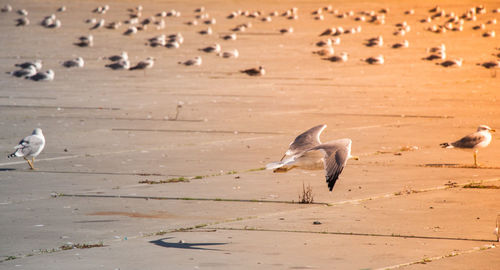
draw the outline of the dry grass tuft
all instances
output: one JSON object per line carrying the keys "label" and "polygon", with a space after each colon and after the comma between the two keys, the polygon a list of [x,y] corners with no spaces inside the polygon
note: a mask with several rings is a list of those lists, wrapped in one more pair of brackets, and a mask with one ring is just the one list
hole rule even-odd
{"label": "dry grass tuft", "polygon": [[303,187],[302,194],[299,194],[299,203],[306,204],[314,203],[313,202],[314,198],[313,197],[312,187],[308,184],[307,189],[304,184],[303,182]]}

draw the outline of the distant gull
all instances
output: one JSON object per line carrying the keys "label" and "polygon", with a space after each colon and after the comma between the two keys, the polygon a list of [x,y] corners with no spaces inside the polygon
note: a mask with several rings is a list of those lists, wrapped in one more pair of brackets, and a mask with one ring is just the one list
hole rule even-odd
{"label": "distant gull", "polygon": [[24,62],[19,64],[15,64],[16,67],[19,67],[25,69],[31,66],[35,67],[36,70],[40,70],[42,67],[42,60],[38,59],[32,62]]}
{"label": "distant gull", "polygon": [[89,36],[83,36],[79,37],[79,42],[73,44],[80,47],[92,47],[93,45],[93,36],[91,35],[87,35]]}
{"label": "distant gull", "polygon": [[12,72],[8,72],[6,73],[16,77],[29,77],[34,76],[37,72],[35,66],[31,65],[29,66]]}
{"label": "distant gull", "polygon": [[107,29],[115,29],[115,30],[119,28],[122,24],[122,23],[118,21],[116,22],[111,22],[107,25],[106,26]]}
{"label": "distant gull", "polygon": [[27,16],[28,15],[28,11],[24,9],[21,9],[17,11],[18,14],[23,16]]}
{"label": "distant gull", "polygon": [[57,20],[54,20],[51,24],[47,25],[47,28],[60,28],[61,26],[62,25],[60,20],[59,19],[55,19]]}
{"label": "distant gull", "polygon": [[128,53],[124,51],[122,51],[120,55],[114,55],[107,58],[108,60],[116,62],[117,61],[122,61],[130,59],[128,57]]}
{"label": "distant gull", "polygon": [[25,26],[29,25],[30,22],[28,18],[26,17],[23,17],[16,19],[16,26]]}
{"label": "distant gull", "polygon": [[206,20],[205,19],[204,24],[210,25],[210,24],[214,25],[212,24],[216,24],[216,19],[214,18],[210,18],[212,19]]}
{"label": "distant gull", "polygon": [[286,28],[280,29],[280,33],[282,34],[293,33],[294,31],[293,27],[290,27]]}
{"label": "distant gull", "polygon": [[332,40],[331,38],[327,38],[329,39],[318,41],[318,43],[317,41],[315,45],[319,47],[330,46],[332,46]]}
{"label": "distant gull", "polygon": [[[14,147],[16,151],[8,156],[8,158],[17,157],[23,157],[28,163],[31,169],[34,170],[34,160],[41,152],[44,148],[45,144],[45,139],[42,132],[41,128],[36,128],[32,133],[32,135],[30,135],[21,140],[18,145]],[[31,162],[27,157],[32,157]]]}
{"label": "distant gull", "polygon": [[500,68],[500,61],[498,60],[494,61],[490,61],[482,63],[478,63],[478,65],[480,65],[488,69],[495,68]]}
{"label": "distant gull", "polygon": [[141,61],[134,66],[129,69],[130,70],[144,70],[144,74],[145,74],[145,70],[148,69],[152,68],[154,65],[154,61],[156,60],[152,57],[147,57],[146,59]]}
{"label": "distant gull", "polygon": [[100,19],[94,26],[89,29],[92,30],[100,28],[104,26],[105,25],[105,21],[104,19]]}
{"label": "distant gull", "polygon": [[474,150],[474,166],[479,166],[477,159],[477,154],[480,148],[484,148],[488,146],[492,140],[492,136],[490,132],[496,132],[488,126],[484,125],[480,125],[475,133],[470,134],[454,142],[448,142],[439,144],[443,148],[455,148],[467,150]]}
{"label": "distant gull", "polygon": [[377,37],[366,40],[368,41],[364,44],[369,47],[378,46],[380,47],[383,46],[383,37],[381,36],[379,36]]}
{"label": "distant gull", "polygon": [[39,72],[35,74],[36,75],[30,77],[26,77],[26,79],[30,79],[36,81],[53,81],[55,76],[55,74],[53,70],[50,69],[44,72]]}
{"label": "distant gull", "polygon": [[446,47],[445,44],[441,44],[440,46],[435,47],[427,48],[427,52],[430,53],[441,53],[446,51]]}
{"label": "distant gull", "polygon": [[58,8],[57,11],[58,12],[65,12],[66,10],[66,6],[62,6]]}
{"label": "distant gull", "polygon": [[77,57],[77,58],[65,61],[64,61],[62,65],[65,67],[70,68],[74,67],[78,67],[80,68],[84,66],[84,61],[82,57]]}
{"label": "distant gull", "polygon": [[440,63],[436,63],[436,65],[440,65],[444,67],[461,67],[463,63],[463,59],[461,58],[457,58],[459,59],[447,60]]}
{"label": "distant gull", "polygon": [[50,27],[48,26],[54,25],[55,19],[56,21],[56,16],[55,14],[51,14],[51,15],[44,17],[44,18],[41,22],[40,24],[45,27],[48,28]]}
{"label": "distant gull", "polygon": [[184,42],[184,38],[182,34],[180,32],[178,33],[169,35],[168,38],[169,38],[169,42],[179,42],[177,43],[182,44]]}
{"label": "distant gull", "polygon": [[199,56],[197,56],[193,58],[183,62],[178,62],[178,64],[182,64],[188,66],[200,66],[202,63],[202,58]]}
{"label": "distant gull", "polygon": [[348,59],[348,53],[344,52],[341,52],[340,55],[336,56],[337,55],[326,58],[323,59],[328,60],[332,62],[346,62]]}
{"label": "distant gull", "polygon": [[262,67],[264,66],[259,66],[258,68],[254,68],[242,70],[239,72],[252,76],[262,76],[266,73],[264,68]]}
{"label": "distant gull", "polygon": [[396,43],[392,45],[392,48],[396,49],[399,48],[408,48],[409,46],[409,42],[408,40],[404,40],[404,41],[400,43]]}
{"label": "distant gull", "polygon": [[236,33],[232,33],[232,34],[222,36],[222,39],[227,40],[236,40],[237,38],[237,37]]}
{"label": "distant gull", "polygon": [[120,61],[110,64],[109,64],[105,66],[113,70],[128,70],[130,68],[130,64],[129,60],[120,60]]}
{"label": "distant gull", "polygon": [[334,54],[334,48],[330,46],[326,47],[326,48],[315,51],[313,51],[313,54],[316,54],[322,56],[330,56]]}
{"label": "distant gull", "polygon": [[198,32],[199,34],[204,35],[211,35],[213,32],[211,27],[209,27],[205,30],[202,30]]}
{"label": "distant gull", "polygon": [[239,56],[239,51],[237,49],[233,49],[233,50],[222,52],[217,54],[217,55],[222,57],[225,58],[238,58]]}
{"label": "distant gull", "polygon": [[496,35],[495,31],[493,30],[488,31],[484,32],[482,36],[485,37],[495,37]]}
{"label": "distant gull", "polygon": [[428,56],[424,58],[421,59],[426,60],[430,61],[438,59],[445,60],[446,58],[446,52],[444,51],[440,51],[442,52],[437,52]]}
{"label": "distant gull", "polygon": [[383,55],[378,55],[378,56],[366,58],[367,59],[362,59],[360,60],[368,63],[371,64],[381,65],[379,64],[384,64],[384,59]]}
{"label": "distant gull", "polygon": [[212,45],[204,48],[198,49],[201,51],[205,51],[203,52],[209,53],[213,52],[218,53],[221,51],[221,47],[220,44],[216,43]]}
{"label": "distant gull", "polygon": [[138,31],[137,27],[135,26],[131,26],[122,34],[127,35],[132,35],[137,33]]}
{"label": "distant gull", "polygon": [[109,9],[109,6],[107,5],[103,5],[105,6],[99,6],[92,11],[92,12],[101,14],[105,14]]}
{"label": "distant gull", "polygon": [[8,4],[6,4],[3,8],[2,6],[1,12],[11,12],[12,10],[12,6]]}
{"label": "distant gull", "polygon": [[198,21],[196,20],[192,20],[185,23],[188,25],[198,25]]}
{"label": "distant gull", "polygon": [[167,42],[166,39],[166,35],[164,34],[157,36],[149,39],[149,44],[151,47],[164,46],[165,46]]}
{"label": "distant gull", "polygon": [[351,155],[351,148],[352,140],[347,138],[335,140],[325,143],[321,143],[319,137],[321,133],[326,127],[326,125],[318,125],[308,130],[296,137],[289,147],[285,154],[280,161],[267,164],[265,168],[274,172],[286,172],[294,168],[298,168],[302,169],[311,170],[325,169],[326,179],[330,192],[332,190],[341,173],[346,165],[348,159],[352,158],[358,160],[359,158]]}
{"label": "distant gull", "polygon": [[169,41],[165,46],[165,47],[173,49],[176,49],[180,47],[180,44],[176,41]]}

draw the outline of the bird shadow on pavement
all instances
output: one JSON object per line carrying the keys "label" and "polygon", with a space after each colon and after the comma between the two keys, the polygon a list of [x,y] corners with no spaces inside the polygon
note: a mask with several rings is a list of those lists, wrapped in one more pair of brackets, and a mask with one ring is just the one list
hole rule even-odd
{"label": "bird shadow on pavement", "polygon": [[203,250],[220,251],[224,251],[220,249],[204,248],[204,246],[213,246],[224,245],[228,243],[200,243],[178,242],[169,242],[165,240],[167,240],[175,237],[168,237],[166,238],[162,238],[157,240],[149,241],[149,242],[158,246],[169,248],[190,249]]}

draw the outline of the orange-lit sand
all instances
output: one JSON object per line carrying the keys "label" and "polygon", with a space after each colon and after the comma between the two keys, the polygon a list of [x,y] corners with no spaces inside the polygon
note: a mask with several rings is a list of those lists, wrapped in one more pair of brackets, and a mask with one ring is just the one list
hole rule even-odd
{"label": "orange-lit sand", "polygon": [[[472,7],[483,3],[488,12],[464,23],[462,32],[433,33],[425,29],[449,18],[423,23],[435,1],[163,1],[15,1],[11,13],[0,13],[0,69],[1,151],[6,157],[18,141],[37,127],[42,127],[48,144],[30,172],[24,160],[0,160],[0,240],[0,269],[372,269],[396,267],[406,269],[497,269],[500,264],[499,248],[491,248],[496,238],[493,232],[499,211],[500,189],[465,189],[460,186],[473,181],[500,187],[500,134],[494,134],[491,145],[478,153],[482,168],[470,168],[474,158],[471,152],[439,148],[439,144],[473,132],[481,123],[500,130],[500,73],[477,64],[500,59],[498,37],[481,37],[484,32],[494,30],[500,34],[500,24],[486,24],[484,31],[471,28],[500,16],[492,12],[500,3],[493,1],[440,1],[440,7],[459,16]],[[323,123],[328,125],[321,137],[323,141],[347,137],[353,139],[352,154],[360,156],[361,161],[349,161],[332,193],[328,192],[322,171],[291,171],[283,175],[260,170],[268,162],[278,160],[296,135],[312,126]],[[162,11],[179,10],[182,16],[164,18],[166,27],[162,30],[149,29],[130,36],[123,35],[129,25],[124,24],[118,30],[92,29],[85,19],[105,19],[106,23],[128,20],[127,9],[143,5],[141,20]],[[320,49],[314,44],[329,37],[318,35],[332,26],[350,29],[361,25],[361,33],[340,35],[340,45],[333,45],[336,54],[348,52],[348,62],[334,62],[312,53]],[[5,74],[14,70],[14,64],[42,58],[43,70],[54,69],[56,78],[51,82],[34,82]],[[108,57],[127,50],[132,66],[150,56],[156,59],[153,69],[128,71],[105,68]],[[462,68],[446,68],[435,64],[441,60],[427,61],[427,49],[445,43],[447,59],[463,58]],[[149,38],[181,32],[185,42],[177,49],[146,46]],[[215,21],[212,36],[197,33],[208,28],[199,18],[197,27],[184,24],[194,19],[194,10],[202,5]],[[389,8],[383,25],[354,20],[361,11],[379,10]],[[307,205],[255,201],[297,201],[304,185],[311,185],[315,202],[331,204]],[[329,4],[342,13],[353,10],[354,17],[338,18],[324,10],[324,20],[316,20],[312,12]],[[219,42],[223,52],[238,49],[239,58],[224,58],[198,50]],[[297,6],[298,20],[275,16],[269,23],[259,20],[274,10],[280,13]],[[263,17],[226,19],[231,12],[239,10],[262,11]],[[249,22],[253,24],[234,41],[221,39],[237,26]],[[47,29],[38,24],[53,12],[61,22],[61,28]],[[60,251],[64,244],[95,244],[101,241],[106,247]],[[85,68],[64,69],[62,62],[79,57],[85,58]],[[27,9],[30,25],[15,27],[18,8]],[[77,47],[78,37],[90,34],[95,38],[93,48]],[[265,76],[249,76],[239,71],[263,65]],[[392,35],[404,20],[412,28],[403,36]],[[178,63],[201,55],[201,66],[185,66]],[[51,193],[94,195],[103,197],[51,197]],[[382,55],[383,65],[371,65],[361,60]],[[365,46],[367,39],[383,37],[383,46]],[[107,4],[111,9],[103,15],[90,12],[97,6]],[[202,198],[211,200],[144,200],[148,198]],[[175,183],[146,184],[139,181],[162,181],[175,178]],[[391,45],[409,40],[409,47],[393,49]],[[280,34],[280,30],[292,27],[293,33]],[[66,12],[55,12],[64,3]],[[414,8],[413,16],[403,13]]]}

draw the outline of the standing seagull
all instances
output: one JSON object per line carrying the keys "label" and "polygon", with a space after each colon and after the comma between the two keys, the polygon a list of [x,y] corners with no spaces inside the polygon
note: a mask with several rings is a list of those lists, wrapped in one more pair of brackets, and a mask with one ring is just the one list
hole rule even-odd
{"label": "standing seagull", "polygon": [[140,69],[144,70],[144,76],[145,74],[145,70],[153,67],[155,59],[152,57],[147,57],[145,60],[141,61],[134,66],[129,69],[130,70],[135,70]]}
{"label": "standing seagull", "polygon": [[24,69],[29,67],[31,66],[35,67],[35,68],[37,71],[41,69],[42,67],[42,60],[38,59],[32,62],[26,62],[18,64],[15,64],[16,67],[19,67]]}
{"label": "standing seagull", "polygon": [[63,62],[62,65],[67,68],[77,67],[82,68],[84,65],[84,61],[82,57],[80,57],[70,60],[68,60]]}
{"label": "standing seagull", "polygon": [[487,147],[490,143],[492,138],[491,132],[496,132],[488,126],[484,125],[480,125],[475,133],[470,134],[454,142],[448,143],[448,142],[439,144],[443,148],[457,148],[467,150],[474,150],[474,166],[478,167],[479,165],[477,161],[477,155],[479,148],[483,148]]}
{"label": "standing seagull", "polygon": [[[31,169],[33,170],[35,169],[33,165],[35,157],[39,155],[44,148],[45,144],[45,139],[42,132],[41,128],[36,128],[32,133],[32,135],[28,136],[21,140],[17,146],[15,146],[16,151],[8,156],[8,158],[16,157],[23,157],[28,163]],[[27,157],[32,156],[31,162]]]}
{"label": "standing seagull", "polygon": [[265,70],[262,65],[257,68],[253,68],[242,70],[239,71],[242,73],[244,73],[250,76],[262,76],[266,74]]}
{"label": "standing seagull", "polygon": [[346,164],[348,159],[352,158],[358,160],[359,158],[351,155],[351,148],[352,140],[347,138],[335,140],[325,143],[321,143],[319,139],[320,134],[326,127],[326,125],[318,125],[308,130],[296,137],[289,147],[285,154],[280,161],[267,164],[265,169],[273,169],[273,172],[286,172],[294,168],[299,168],[311,170],[325,169],[326,173],[326,181],[331,192],[339,176]]}
{"label": "standing seagull", "polygon": [[183,64],[187,66],[200,66],[202,63],[202,58],[199,56],[197,56],[192,59],[187,60],[183,62],[181,61],[177,63],[179,64]]}
{"label": "standing seagull", "polygon": [[55,74],[53,70],[51,69],[48,70],[44,72],[39,72],[34,75],[30,77],[25,77],[26,79],[30,79],[36,81],[53,81],[54,79]]}
{"label": "standing seagull", "polygon": [[29,67],[25,68],[11,72],[8,72],[6,73],[16,77],[29,77],[34,76],[37,72],[35,66],[27,66]]}

